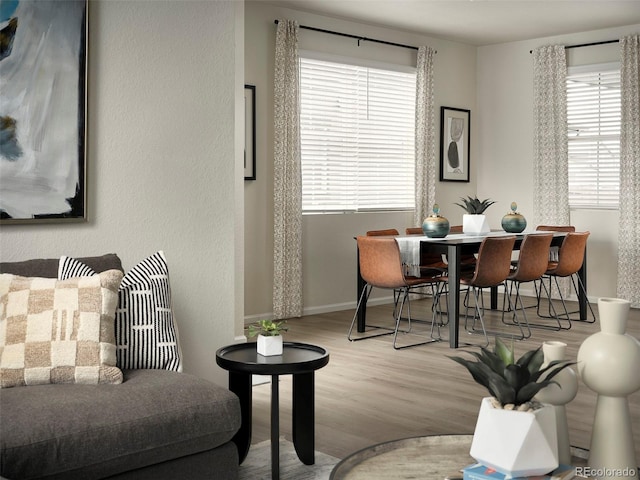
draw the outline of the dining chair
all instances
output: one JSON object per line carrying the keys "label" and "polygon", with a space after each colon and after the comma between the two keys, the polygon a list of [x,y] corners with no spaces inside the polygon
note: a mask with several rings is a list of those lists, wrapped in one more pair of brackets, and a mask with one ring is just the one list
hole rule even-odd
{"label": "dining chair", "polygon": [[[431,270],[429,275],[414,277],[405,275],[399,248],[395,238],[376,238],[376,236],[360,236],[356,238],[359,251],[359,263],[361,276],[366,283],[358,301],[357,307],[348,334],[348,340],[357,341],[390,334],[394,334],[393,345],[394,349],[401,349],[440,341],[431,334],[428,340],[418,342],[402,346],[398,344],[398,333],[411,333],[411,315],[410,304],[408,300],[410,289],[419,286],[434,286],[433,277],[439,274],[440,270]],[[395,324],[394,328],[372,325],[366,325],[370,328],[389,331],[361,337],[356,337],[352,335],[359,311],[364,300],[368,298],[373,288],[388,289],[401,292],[394,308]],[[407,314],[408,326],[407,330],[400,330],[400,323],[405,304],[407,305]]]}
{"label": "dining chair", "polygon": [[399,231],[395,229],[383,229],[379,230],[371,230],[366,232],[367,237],[368,236],[386,236],[399,235]]}
{"label": "dining chair", "polygon": [[[470,334],[482,333],[485,338],[485,346],[489,345],[488,333],[501,336],[511,336],[496,332],[487,332],[483,316],[483,289],[500,286],[505,286],[505,282],[510,273],[511,261],[511,256],[516,240],[516,236],[507,236],[503,237],[487,237],[481,242],[474,271],[461,271],[460,283],[468,287],[465,297],[465,330]],[[436,300],[439,304],[440,295],[448,282],[448,276],[441,276],[436,278],[438,285],[436,292]],[[473,293],[474,301],[474,314],[470,323],[469,310],[470,306],[467,298],[471,291]],[[474,326],[478,320],[481,326],[481,332]],[[435,309],[432,325],[436,324]],[[510,297],[506,295],[507,300],[511,309]]]}
{"label": "dining chair", "polygon": [[[530,324],[528,321],[523,300],[520,294],[520,287],[522,283],[533,282],[540,279],[547,270],[549,261],[549,251],[554,234],[529,234],[525,236],[520,248],[518,260],[516,266],[507,277],[506,282],[509,289],[505,290],[505,294],[503,298],[502,319],[503,323],[510,325],[514,325],[520,328],[521,336],[519,339],[529,338],[531,334],[530,326],[538,326],[538,324]],[[515,286],[515,301],[512,302],[513,308],[513,317],[511,322],[505,321],[505,308],[506,298],[512,295]],[[522,314],[523,322],[518,321],[516,317],[516,312],[519,304]],[[523,329],[523,324],[526,329]]]}
{"label": "dining chair", "polygon": [[[586,299],[587,294],[583,283],[578,273],[583,264],[586,245],[590,232],[573,232],[569,231],[565,237],[559,249],[557,261],[549,261],[546,271],[540,281],[541,285],[546,280],[548,281],[547,296],[549,309],[546,315],[541,314],[540,310],[542,289],[535,290],[538,300],[537,311],[538,317],[555,319],[560,326],[560,321],[566,321],[568,326],[560,328],[571,329],[571,321],[583,321],[589,323],[595,323],[595,315],[591,304],[586,302],[591,313],[591,319],[582,320],[570,317],[578,311],[569,312],[558,279],[569,277],[577,298],[582,293]],[[552,280],[554,281],[564,313],[558,314],[552,302]]]}
{"label": "dining chair", "polygon": [[[575,226],[569,225],[539,225],[536,227],[536,231],[543,231],[566,232],[576,232]],[[558,261],[558,255],[559,247],[554,246],[550,248],[549,259],[551,261]]]}
{"label": "dining chair", "polygon": [[[443,255],[429,252],[424,252],[421,248],[420,257],[420,268],[437,268],[443,270],[443,271],[447,269],[447,263],[443,259]],[[421,227],[409,227],[405,229],[405,235],[425,235]]]}
{"label": "dining chair", "polygon": [[[421,253],[421,266],[424,265],[430,268],[440,268],[445,270],[449,267],[446,261],[445,262],[446,255],[430,253],[423,252],[425,253]],[[475,265],[476,259],[475,255],[471,254],[463,254],[461,260],[461,268],[466,269],[471,268]],[[409,227],[405,229],[406,235],[425,235],[421,227]],[[462,225],[450,226],[450,233],[462,233]]]}

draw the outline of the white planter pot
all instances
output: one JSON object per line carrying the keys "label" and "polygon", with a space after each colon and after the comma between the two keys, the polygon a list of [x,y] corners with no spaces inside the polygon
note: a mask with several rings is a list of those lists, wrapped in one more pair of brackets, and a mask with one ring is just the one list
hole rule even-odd
{"label": "white planter pot", "polygon": [[283,351],[283,338],[281,335],[275,336],[268,336],[258,335],[257,342],[257,353],[264,356],[269,356],[282,355]]}
{"label": "white planter pot", "polygon": [[485,234],[490,232],[490,228],[485,215],[467,214],[463,214],[463,233],[472,235]]}
{"label": "white planter pot", "polygon": [[476,461],[501,473],[515,477],[521,477],[547,474],[559,466],[558,457],[555,410],[552,405],[546,405],[532,413],[494,408],[490,397],[486,397],[482,401],[473,438],[470,454]]}

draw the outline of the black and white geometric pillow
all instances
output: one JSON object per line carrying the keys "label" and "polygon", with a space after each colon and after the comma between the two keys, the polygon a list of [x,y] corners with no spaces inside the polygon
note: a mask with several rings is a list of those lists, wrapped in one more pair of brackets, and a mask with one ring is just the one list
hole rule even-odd
{"label": "black and white geometric pillow", "polygon": [[[159,251],[140,262],[124,275],[118,293],[118,304],[115,323],[117,366],[121,369],[163,369],[182,372],[182,364],[177,327],[173,317],[168,267],[164,253]],[[58,279],[65,279],[80,276],[90,276],[96,273],[92,269],[76,259],[64,256],[59,261]]]}

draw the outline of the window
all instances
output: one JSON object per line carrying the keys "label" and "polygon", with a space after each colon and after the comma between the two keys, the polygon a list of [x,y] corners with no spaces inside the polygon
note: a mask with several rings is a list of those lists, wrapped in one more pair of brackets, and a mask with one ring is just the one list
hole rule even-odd
{"label": "window", "polygon": [[617,209],[619,204],[620,127],[621,122],[620,73],[619,63],[569,68],[567,78],[568,155],[569,171],[569,203],[571,208],[590,208]]}
{"label": "window", "polygon": [[397,71],[309,58],[303,54],[300,62],[302,194],[302,209],[307,213],[372,211],[377,210],[405,210],[414,208],[414,173],[415,72]]}

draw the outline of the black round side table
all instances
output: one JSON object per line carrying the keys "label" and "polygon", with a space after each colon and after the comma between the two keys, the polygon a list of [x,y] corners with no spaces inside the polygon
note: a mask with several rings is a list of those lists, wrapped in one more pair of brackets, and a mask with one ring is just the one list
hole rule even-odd
{"label": "black round side table", "polygon": [[329,363],[329,353],[324,347],[294,342],[285,342],[283,346],[283,355],[264,356],[257,354],[255,342],[222,347],[216,353],[216,362],[222,368],[229,371],[229,389],[239,397],[240,401],[242,417],[241,427],[233,439],[238,449],[240,464],[244,461],[250,449],[252,417],[252,374],[271,375],[271,445],[272,479],[279,479],[279,375],[291,374],[293,379],[292,425],[293,441],[297,455],[304,464],[311,465],[315,463],[315,429],[314,410],[315,372]]}

